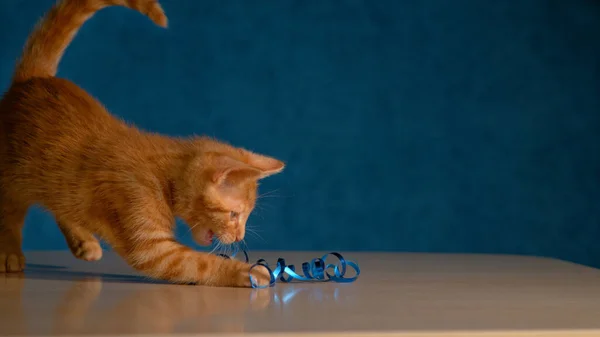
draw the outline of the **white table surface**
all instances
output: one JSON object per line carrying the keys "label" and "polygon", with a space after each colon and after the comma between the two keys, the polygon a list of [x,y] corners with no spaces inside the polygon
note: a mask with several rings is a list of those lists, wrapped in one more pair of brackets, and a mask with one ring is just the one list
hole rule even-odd
{"label": "white table surface", "polygon": [[[511,256],[413,254],[381,254],[342,252],[345,257],[359,263],[362,273],[356,282],[348,284],[323,283],[319,284],[278,284],[272,288],[261,290],[175,285],[155,283],[138,276],[116,255],[107,252],[101,261],[92,263],[77,260],[67,252],[28,252],[28,270],[23,274],[0,274],[0,336],[42,336],[59,335],[82,336],[217,336],[226,337],[247,335],[256,336],[600,336],[600,270],[551,259]],[[252,261],[264,256],[271,263],[281,256],[289,263],[300,264],[323,254],[311,252],[252,252]]]}

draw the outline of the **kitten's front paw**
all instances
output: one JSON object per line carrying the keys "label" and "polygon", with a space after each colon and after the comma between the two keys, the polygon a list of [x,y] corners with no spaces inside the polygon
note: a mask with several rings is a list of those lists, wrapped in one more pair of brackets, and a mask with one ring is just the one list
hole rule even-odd
{"label": "kitten's front paw", "polygon": [[236,260],[230,260],[227,262],[233,263],[234,265],[232,270],[233,272],[231,285],[235,287],[251,287],[250,275],[252,275],[255,284],[261,287],[270,285],[270,275],[266,268],[259,266],[256,267],[251,270],[250,269],[252,265]]}
{"label": "kitten's front paw", "polygon": [[[267,269],[265,267],[259,266],[255,266],[250,272],[254,281],[255,285],[259,287],[264,287],[269,285],[271,280],[271,276]],[[249,278],[249,276],[246,277]],[[248,285],[251,286],[251,284]]]}
{"label": "kitten's front paw", "polygon": [[13,272],[22,272],[25,268],[25,258],[22,252],[0,252],[0,273]]}

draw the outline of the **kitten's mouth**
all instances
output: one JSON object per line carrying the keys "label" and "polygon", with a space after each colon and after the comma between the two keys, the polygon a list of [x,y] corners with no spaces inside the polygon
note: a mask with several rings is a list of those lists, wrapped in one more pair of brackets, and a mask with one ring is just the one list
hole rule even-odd
{"label": "kitten's mouth", "polygon": [[195,233],[194,236],[195,239],[198,244],[205,246],[211,245],[213,241],[214,237],[214,232],[211,230],[202,230]]}
{"label": "kitten's mouth", "polygon": [[209,244],[211,244],[213,240],[214,236],[214,234],[212,230],[208,230],[205,235],[204,240]]}

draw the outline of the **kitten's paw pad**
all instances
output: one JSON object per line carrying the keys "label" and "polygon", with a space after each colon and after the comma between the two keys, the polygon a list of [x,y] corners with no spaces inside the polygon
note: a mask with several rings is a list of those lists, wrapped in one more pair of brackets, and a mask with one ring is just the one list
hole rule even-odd
{"label": "kitten's paw pad", "polygon": [[25,268],[25,256],[21,253],[0,253],[0,273],[13,272],[22,272]]}
{"label": "kitten's paw pad", "polygon": [[100,245],[97,241],[82,241],[77,246],[72,248],[73,253],[75,257],[87,261],[99,261],[102,257],[102,249]]}

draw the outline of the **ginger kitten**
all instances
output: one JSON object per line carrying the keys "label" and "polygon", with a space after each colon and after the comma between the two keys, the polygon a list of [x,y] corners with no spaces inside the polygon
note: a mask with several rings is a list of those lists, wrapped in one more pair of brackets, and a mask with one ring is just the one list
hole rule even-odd
{"label": "ginger kitten", "polygon": [[[282,171],[285,165],[281,161],[204,137],[181,139],[144,132],[112,116],[101,104],[82,89],[70,81],[55,77],[60,59],[82,24],[97,11],[111,5],[125,6],[142,12],[158,25],[166,28],[167,18],[156,0],[62,0],[55,5],[30,35],[14,74],[12,84],[0,102],[0,272],[18,272],[24,269],[25,261],[22,251],[22,228],[27,209],[34,204],[39,204],[52,213],[72,252],[78,258],[89,261],[101,259],[102,251],[96,236],[105,240],[135,269],[151,277],[178,283],[194,283],[217,286],[250,286],[248,264],[195,251],[177,242],[174,237],[174,217],[180,217],[189,225],[196,241],[205,245],[210,244],[214,237],[227,244],[244,239],[246,220],[254,208],[259,180]],[[269,283],[269,275],[260,267],[251,271],[261,285]]]}

